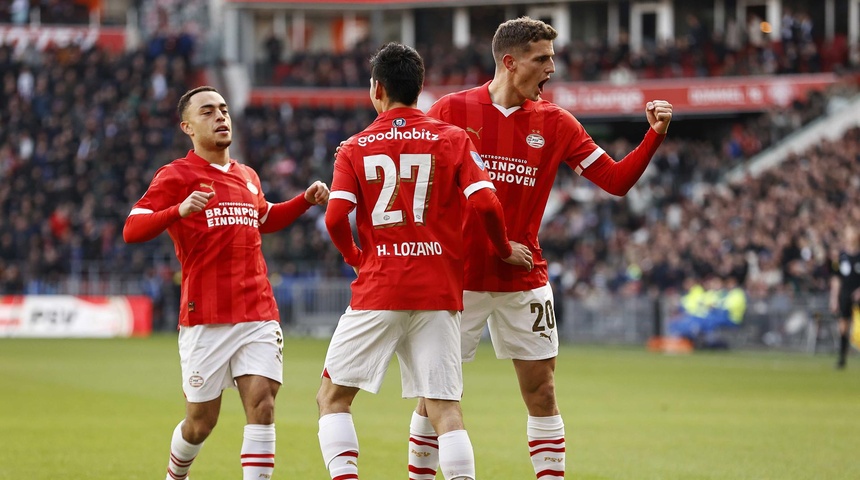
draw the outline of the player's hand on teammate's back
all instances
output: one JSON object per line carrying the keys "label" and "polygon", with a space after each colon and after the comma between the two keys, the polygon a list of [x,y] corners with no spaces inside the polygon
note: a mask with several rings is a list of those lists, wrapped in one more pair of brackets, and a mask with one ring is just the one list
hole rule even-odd
{"label": "player's hand on teammate's back", "polygon": [[180,217],[184,218],[194,213],[200,212],[212,197],[216,196],[214,192],[193,191],[180,205],[179,210]]}
{"label": "player's hand on teammate's back", "polygon": [[336,158],[338,153],[343,145],[346,143],[346,140],[342,140],[336,148],[334,153],[334,157]]}
{"label": "player's hand on teammate's back", "polygon": [[507,263],[514,265],[524,266],[529,272],[533,267],[533,261],[532,252],[524,245],[517,242],[511,241],[510,244],[512,248],[512,253],[509,257],[502,259]]}
{"label": "player's hand on teammate's back", "polygon": [[325,204],[328,201],[330,192],[326,184],[320,181],[316,181],[309,186],[305,193],[305,198],[309,203],[317,205]]}
{"label": "player's hand on teammate's back", "polygon": [[672,105],[668,102],[663,100],[654,100],[646,103],[646,117],[651,127],[659,134],[665,134],[667,130],[672,117],[673,109]]}

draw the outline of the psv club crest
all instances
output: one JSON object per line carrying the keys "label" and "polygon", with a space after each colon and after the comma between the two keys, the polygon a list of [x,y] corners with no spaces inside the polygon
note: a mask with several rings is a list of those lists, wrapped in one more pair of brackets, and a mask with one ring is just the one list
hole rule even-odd
{"label": "psv club crest", "polygon": [[545,144],[545,139],[539,134],[534,133],[526,136],[526,142],[530,147],[535,148],[542,148]]}

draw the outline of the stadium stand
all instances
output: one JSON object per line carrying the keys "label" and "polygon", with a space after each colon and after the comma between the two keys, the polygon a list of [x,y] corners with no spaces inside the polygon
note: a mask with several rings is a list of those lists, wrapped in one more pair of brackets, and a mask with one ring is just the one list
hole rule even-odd
{"label": "stadium stand", "polygon": [[[724,177],[732,169],[823,115],[856,93],[856,78],[842,70],[849,63],[843,38],[828,46],[809,39],[800,26],[778,45],[761,45],[737,32],[736,37],[704,34],[690,17],[690,31],[668,47],[647,46],[639,53],[597,41],[572,44],[558,52],[561,79],[609,81],[622,78],[612,66],[625,63],[635,79],[838,71],[846,80],[826,91],[762,113],[703,120],[684,130],[679,121],[637,187],[623,200],[610,198],[564,168],[559,176],[554,207],[547,215],[541,236],[555,288],[565,297],[558,310],[581,308],[571,302],[610,298],[645,299],[640,311],[650,310],[656,294],[677,295],[686,279],[729,275],[743,285],[752,300],[824,292],[839,225],[855,213],[860,132],[853,128],[845,136],[790,155],[778,168],[730,183]],[[168,238],[139,247],[123,244],[118,226],[159,165],[183,155],[190,145],[177,128],[174,110],[179,94],[204,80],[195,61],[196,27],[159,28],[158,13],[150,13],[151,36],[137,49],[119,54],[99,48],[71,45],[19,51],[6,44],[0,47],[3,96],[0,100],[0,283],[3,293],[146,293],[156,302],[156,330],[175,326],[177,264]],[[282,105],[252,105],[238,115],[235,156],[258,169],[270,201],[291,198],[314,178],[330,179],[335,146],[374,118],[369,106],[317,107]],[[283,233],[264,237],[264,246],[285,321],[294,321],[292,304],[317,302],[318,292],[294,289],[348,278],[352,275],[331,246],[318,214],[310,213]],[[298,54],[268,70],[277,85],[365,88],[371,43],[365,40],[347,52]],[[439,85],[476,84],[489,78],[489,51],[427,48],[428,82]],[[594,137],[617,159],[624,155],[642,132],[637,127],[597,132]],[[796,12],[798,26],[807,21],[802,12]]]}
{"label": "stadium stand", "polygon": [[[639,80],[678,78],[739,76],[829,72],[849,64],[848,49],[843,35],[830,42],[812,39],[809,15],[802,11],[791,12],[783,19],[786,34],[779,42],[765,42],[730,24],[725,32],[708,32],[695,15],[688,15],[686,32],[662,44],[646,43],[640,51],[632,51],[626,31],[621,33],[619,42],[611,45],[603,39],[575,40],[556,51],[556,78],[561,81],[597,81],[624,84]],[[261,85],[331,87],[363,87],[369,77],[366,60],[374,48],[367,39],[360,41],[353,49],[343,52],[297,52],[284,59],[282,40],[269,36],[263,46],[268,52],[258,69],[257,83]],[[427,86],[479,84],[492,79],[493,65],[489,38],[475,38],[466,49],[436,44],[416,46],[424,55],[428,74],[425,82]]]}

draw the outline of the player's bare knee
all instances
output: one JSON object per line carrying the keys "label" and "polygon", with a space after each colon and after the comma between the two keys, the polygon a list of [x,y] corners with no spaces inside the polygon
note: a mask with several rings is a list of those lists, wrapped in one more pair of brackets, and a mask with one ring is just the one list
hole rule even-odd
{"label": "player's bare knee", "polygon": [[316,400],[320,414],[329,413],[334,410],[335,400],[334,396],[332,393],[331,389],[326,389],[325,387],[321,387],[316,396]]}
{"label": "player's bare knee", "polygon": [[524,398],[531,410],[550,411],[555,409],[556,401],[554,382],[548,381],[533,386],[523,393]]}
{"label": "player's bare knee", "polygon": [[247,410],[248,422],[252,424],[257,424],[266,425],[274,423],[274,397],[267,397],[262,399],[254,404],[249,406]]}
{"label": "player's bare knee", "polygon": [[182,435],[183,439],[192,444],[197,445],[206,440],[213,430],[217,423],[217,418],[212,419],[186,419],[182,427]]}
{"label": "player's bare knee", "polygon": [[316,400],[317,405],[320,411],[322,411],[324,406],[327,404],[327,398],[324,392],[323,393],[323,388],[320,388],[317,393],[315,398]]}

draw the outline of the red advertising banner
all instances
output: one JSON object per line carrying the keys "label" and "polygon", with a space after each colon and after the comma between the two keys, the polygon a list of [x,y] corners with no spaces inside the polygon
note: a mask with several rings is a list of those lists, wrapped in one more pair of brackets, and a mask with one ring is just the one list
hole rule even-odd
{"label": "red advertising banner", "polygon": [[550,87],[545,98],[578,115],[621,114],[643,114],[645,102],[658,99],[669,101],[677,113],[725,113],[759,111],[775,106],[784,107],[799,99],[804,99],[810,90],[822,90],[837,82],[834,74],[811,74],[807,75],[759,77],[739,77],[704,79],[692,79],[645,82],[622,86],[615,86],[600,84],[563,84]]}
{"label": "red advertising banner", "polygon": [[[666,100],[673,104],[676,114],[711,114],[761,111],[776,106],[785,106],[798,99],[804,99],[810,90],[822,90],[839,81],[834,74],[787,75],[764,77],[735,77],[704,79],[686,79],[640,82],[629,85],[609,85],[601,83],[550,83],[542,96],[579,116],[614,116],[643,115],[646,101],[657,99]],[[327,89],[263,87],[252,89],[248,105],[262,105],[288,103],[294,106],[345,108],[371,107],[366,89]],[[429,106],[438,98],[459,88],[447,86],[443,87],[428,87],[422,94],[419,107]]]}
{"label": "red advertising banner", "polygon": [[89,48],[96,45],[105,50],[116,52],[122,52],[125,48],[125,30],[121,27],[57,26],[20,26],[0,25],[0,44],[14,45],[17,52],[22,51],[30,46],[34,46],[37,50],[43,50],[50,46],[57,46],[61,47],[73,44],[79,45],[85,48]]}
{"label": "red advertising banner", "polygon": [[151,333],[152,319],[152,307],[151,298],[144,296],[119,296],[18,295],[14,296],[0,296],[0,337],[46,337],[57,338],[80,337],[114,337],[147,336]]}

